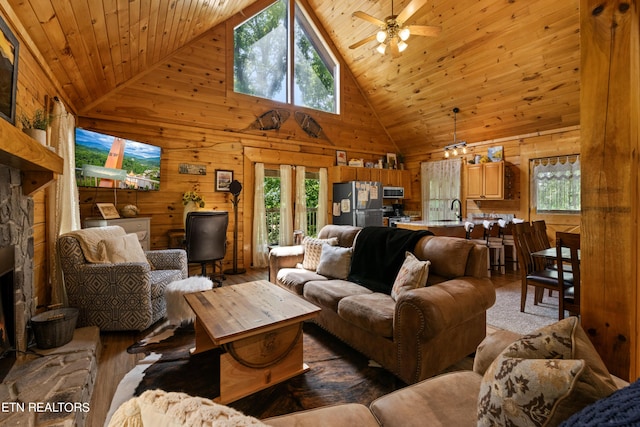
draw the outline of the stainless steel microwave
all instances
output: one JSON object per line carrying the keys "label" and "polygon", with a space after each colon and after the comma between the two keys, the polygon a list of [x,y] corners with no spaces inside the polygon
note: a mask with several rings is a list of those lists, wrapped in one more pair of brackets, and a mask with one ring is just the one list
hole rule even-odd
{"label": "stainless steel microwave", "polygon": [[404,197],[404,187],[383,187],[383,198],[390,199],[403,199]]}

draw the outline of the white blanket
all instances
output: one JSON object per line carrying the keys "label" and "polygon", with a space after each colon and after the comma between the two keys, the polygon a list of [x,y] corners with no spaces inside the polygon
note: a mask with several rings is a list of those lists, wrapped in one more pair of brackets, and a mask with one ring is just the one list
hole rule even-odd
{"label": "white blanket", "polygon": [[107,226],[105,227],[97,227],[78,230],[67,233],[67,235],[70,235],[76,238],[79,242],[85,258],[89,263],[107,263],[109,262],[104,253],[99,252],[99,244],[102,240],[114,237],[124,236],[126,233],[122,227],[118,226]]}

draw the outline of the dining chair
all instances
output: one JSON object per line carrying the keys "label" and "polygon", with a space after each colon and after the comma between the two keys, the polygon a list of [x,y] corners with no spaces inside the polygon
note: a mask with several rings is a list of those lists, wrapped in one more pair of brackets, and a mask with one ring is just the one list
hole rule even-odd
{"label": "dining chair", "polygon": [[534,234],[534,237],[537,241],[537,246],[541,249],[551,248],[552,246],[550,242],[548,237],[546,224],[545,220],[537,220],[531,222],[531,226]]}
{"label": "dining chair", "polygon": [[[559,291],[558,278],[558,270],[552,269],[547,267],[546,260],[531,256],[532,252],[538,251],[537,242],[530,224],[526,222],[523,223],[514,224],[514,241],[518,251],[518,258],[521,276],[521,304],[520,311],[524,312],[525,310],[528,286],[533,286],[535,290],[534,295],[534,304],[537,305],[541,296],[538,290],[548,289]],[[569,273],[565,273],[564,281],[569,278]]]}
{"label": "dining chair", "polygon": [[[556,255],[558,276],[559,292],[559,320],[563,319],[565,311],[569,311],[570,315],[580,315],[580,263],[578,250],[580,250],[580,234],[563,232],[556,232]],[[568,261],[563,255],[562,248],[568,248],[570,253],[570,258]],[[566,268],[570,266],[570,271]]]}

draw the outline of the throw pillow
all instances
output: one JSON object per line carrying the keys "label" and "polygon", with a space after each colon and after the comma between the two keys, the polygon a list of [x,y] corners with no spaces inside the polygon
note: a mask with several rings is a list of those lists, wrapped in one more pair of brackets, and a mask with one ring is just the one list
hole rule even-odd
{"label": "throw pillow", "polygon": [[335,247],[338,243],[337,237],[326,239],[319,239],[306,236],[303,240],[304,252],[303,263],[303,268],[314,271],[316,271],[320,258],[322,250],[322,246],[325,242]]}
{"label": "throw pillow", "polygon": [[582,329],[576,317],[571,317],[540,329],[515,341],[500,354],[486,371],[482,380],[478,404],[478,426],[501,425],[535,426],[550,425],[557,425],[584,407],[614,392],[617,388],[595,349]]}
{"label": "throw pillow", "polygon": [[167,392],[160,390],[149,390],[125,402],[118,408],[109,421],[108,427],[123,426],[138,426],[147,425],[156,427],[165,426],[177,427],[182,426],[211,426],[215,425],[236,426],[266,426],[260,420],[246,415],[230,407],[216,403],[208,399],[177,392]]}
{"label": "throw pillow", "polygon": [[341,279],[347,279],[350,269],[352,254],[352,247],[344,248],[339,246],[335,246],[325,243],[322,248],[320,259],[316,272],[321,275],[332,278]]}
{"label": "throw pillow", "polygon": [[391,296],[395,301],[404,292],[413,289],[424,287],[427,281],[429,271],[430,261],[423,261],[416,258],[414,254],[408,251],[405,254],[405,259],[395,279],[391,292]]}
{"label": "throw pillow", "polygon": [[148,264],[148,261],[143,250],[136,234],[132,233],[117,237],[101,240],[98,245],[98,251],[103,259],[110,263],[124,263],[128,262],[139,263],[144,263]]}

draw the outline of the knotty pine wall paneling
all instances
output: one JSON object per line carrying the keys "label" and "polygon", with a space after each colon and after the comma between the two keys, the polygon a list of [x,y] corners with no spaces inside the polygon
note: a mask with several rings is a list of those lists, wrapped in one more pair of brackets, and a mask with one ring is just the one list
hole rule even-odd
{"label": "knotty pine wall paneling", "polygon": [[[58,96],[61,100],[66,98],[58,89],[61,85],[53,78],[49,69],[41,65],[41,58],[38,51],[34,51],[32,41],[25,32],[24,28],[10,9],[6,9],[0,3],[0,10],[5,21],[19,41],[18,74],[16,97],[16,126],[21,127],[19,120],[20,115],[24,113],[30,116],[38,109],[46,109],[50,104],[52,98]],[[51,304],[50,270],[51,266],[54,242],[48,240],[50,215],[48,213],[48,189],[44,188],[33,194],[34,216],[33,230],[34,250],[33,266],[34,294],[38,299],[37,305],[41,308]]]}

